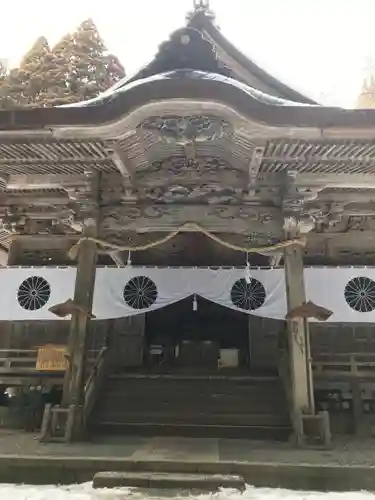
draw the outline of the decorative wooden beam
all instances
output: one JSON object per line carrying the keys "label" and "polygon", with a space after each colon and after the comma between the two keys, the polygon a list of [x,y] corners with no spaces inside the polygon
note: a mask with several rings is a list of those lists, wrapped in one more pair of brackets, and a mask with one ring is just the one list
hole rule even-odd
{"label": "decorative wooden beam", "polygon": [[280,209],[275,207],[236,205],[214,205],[161,204],[129,206],[124,205],[113,207],[102,208],[101,219],[101,234],[117,233],[119,237],[123,234],[130,231],[145,232],[172,231],[188,222],[195,222],[202,225],[206,230],[214,232],[240,233],[245,234],[252,232],[281,237],[282,225],[282,215]]}
{"label": "decorative wooden beam", "polygon": [[255,195],[255,191],[258,174],[261,166],[263,157],[265,150],[265,146],[256,146],[253,151],[249,166],[248,194],[250,198]]}
{"label": "decorative wooden beam", "polygon": [[70,185],[75,181],[76,184],[82,177],[82,173],[78,174],[53,174],[49,173],[37,174],[21,174],[17,173],[9,176],[8,187],[10,189],[46,189],[46,190],[50,189],[63,188],[65,184]]}
{"label": "decorative wooden beam", "polygon": [[306,173],[300,172],[296,180],[297,185],[303,185],[311,187],[330,188],[340,188],[363,189],[375,188],[375,174],[367,174],[357,173],[349,174],[340,172],[340,174],[334,173],[322,173],[318,172],[314,173]]}
{"label": "decorative wooden beam", "polygon": [[121,147],[118,143],[114,143],[109,147],[107,148],[107,152],[115,165],[123,177],[131,179],[133,174],[133,168],[130,167],[131,163],[126,157],[125,153]]}
{"label": "decorative wooden beam", "polygon": [[85,157],[79,156],[74,156],[70,158],[43,158],[39,159],[31,158],[20,158],[0,159],[0,167],[4,167],[3,166],[11,168],[13,166],[17,167],[21,165],[24,166],[38,166],[53,167],[57,165],[62,166],[66,165],[70,166],[73,164],[77,165],[77,167],[84,165],[90,165],[103,164],[108,163],[108,158],[104,158],[89,156]]}
{"label": "decorative wooden beam", "polygon": [[26,212],[28,211],[27,208],[31,206],[35,207],[39,206],[42,210],[45,207],[50,207],[63,206],[65,209],[68,202],[69,204],[69,199],[66,192],[54,194],[48,193],[43,193],[43,191],[39,191],[35,193],[25,191],[27,192],[13,193],[7,193],[6,199],[0,205],[8,207],[14,205],[20,210],[24,207]]}
{"label": "decorative wooden beam", "polygon": [[133,188],[134,184],[134,169],[130,160],[126,156],[126,154],[118,143],[113,143],[107,150],[114,164],[123,177],[123,185],[125,190],[124,197],[124,201],[130,202],[134,202],[136,199]]}

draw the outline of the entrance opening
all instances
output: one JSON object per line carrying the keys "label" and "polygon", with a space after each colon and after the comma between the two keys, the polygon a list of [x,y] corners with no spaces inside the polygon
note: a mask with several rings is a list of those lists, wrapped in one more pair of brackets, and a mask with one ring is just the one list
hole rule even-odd
{"label": "entrance opening", "polygon": [[173,370],[194,371],[198,372],[213,371],[223,368],[236,370],[248,368],[250,363],[249,356],[249,319],[247,315],[216,304],[197,296],[195,308],[193,296],[171,305],[146,314],[145,337],[146,344],[145,357],[145,362],[148,366],[165,371]]}

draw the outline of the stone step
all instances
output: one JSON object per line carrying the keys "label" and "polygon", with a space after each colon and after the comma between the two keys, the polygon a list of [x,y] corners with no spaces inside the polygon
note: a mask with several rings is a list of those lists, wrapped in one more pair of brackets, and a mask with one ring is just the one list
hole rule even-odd
{"label": "stone step", "polygon": [[194,490],[212,492],[225,488],[237,489],[243,491],[245,488],[245,479],[239,476],[212,474],[163,473],[141,472],[99,472],[94,476],[93,483],[93,488],[118,488],[127,487],[151,489],[165,489],[188,490]]}

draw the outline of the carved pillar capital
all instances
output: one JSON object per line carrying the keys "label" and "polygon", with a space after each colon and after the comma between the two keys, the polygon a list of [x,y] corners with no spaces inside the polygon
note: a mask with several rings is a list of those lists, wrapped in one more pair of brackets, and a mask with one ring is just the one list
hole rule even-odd
{"label": "carved pillar capital", "polygon": [[293,239],[299,236],[300,234],[300,221],[294,216],[284,217],[284,223],[283,228],[286,239]]}
{"label": "carved pillar capital", "polygon": [[92,218],[97,220],[100,206],[100,173],[92,170],[86,170],[80,178],[69,184],[65,184],[64,187],[71,201],[76,213],[75,218],[76,222]]}
{"label": "carved pillar capital", "polygon": [[298,234],[304,234],[312,230],[314,226],[314,221],[307,208],[307,204],[316,198],[319,190],[313,189],[307,186],[299,185],[298,182],[298,173],[293,170],[287,170],[285,173],[285,177],[284,184],[281,191],[282,206],[281,207],[285,218],[288,219],[292,218],[297,220],[300,224],[298,230]]}

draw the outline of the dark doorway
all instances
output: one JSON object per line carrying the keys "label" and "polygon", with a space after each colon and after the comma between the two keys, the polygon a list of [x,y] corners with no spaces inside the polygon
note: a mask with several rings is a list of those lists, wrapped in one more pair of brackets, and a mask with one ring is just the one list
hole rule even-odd
{"label": "dark doorway", "polygon": [[[160,346],[167,354],[163,359],[163,365],[180,367],[203,370],[205,363],[211,370],[218,367],[218,361],[224,350],[238,350],[238,368],[249,367],[249,319],[247,315],[219,305],[197,296],[197,308],[194,307],[194,298],[190,297],[164,308],[146,314],[146,327],[145,331],[147,350],[152,352],[153,347]],[[190,362],[186,363],[186,353],[190,350]],[[206,352],[206,357],[202,352]]]}

